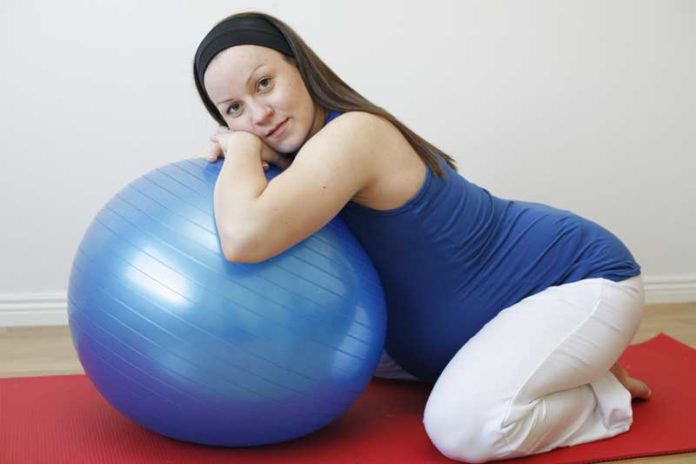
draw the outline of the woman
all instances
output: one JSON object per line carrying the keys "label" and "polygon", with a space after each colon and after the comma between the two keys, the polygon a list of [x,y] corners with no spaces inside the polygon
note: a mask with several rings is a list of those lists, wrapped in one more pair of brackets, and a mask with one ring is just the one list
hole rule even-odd
{"label": "woman", "polygon": [[[290,248],[340,214],[374,261],[384,287],[389,311],[387,341],[377,376],[435,382],[424,412],[424,427],[436,447],[449,458],[474,462],[516,457],[610,437],[628,430],[632,421],[631,398],[649,398],[649,387],[630,377],[616,361],[632,339],[643,315],[644,297],[640,268],[624,245],[609,231],[568,211],[541,204],[497,198],[458,174],[453,159],[408,129],[387,111],[370,103],[337,77],[285,23],[269,15],[251,12],[230,16],[216,25],[201,42],[194,61],[194,80],[205,107],[222,128],[213,137],[209,161],[227,155],[216,185],[214,199],[216,223],[225,257],[234,262],[260,262]],[[270,162],[284,171],[268,183],[264,172]]]}

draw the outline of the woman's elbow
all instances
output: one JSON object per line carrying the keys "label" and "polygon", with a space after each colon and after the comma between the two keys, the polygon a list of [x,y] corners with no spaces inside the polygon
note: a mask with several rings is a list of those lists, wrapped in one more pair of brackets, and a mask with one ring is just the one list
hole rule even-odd
{"label": "woman's elbow", "polygon": [[221,241],[221,245],[224,256],[227,261],[234,263],[257,263],[263,260],[259,258],[258,250],[255,249],[253,240],[248,240],[238,237],[228,237]]}
{"label": "woman's elbow", "polygon": [[222,249],[224,257],[225,257],[226,261],[233,263],[246,263],[245,257],[238,249],[234,248],[223,247]]}
{"label": "woman's elbow", "polygon": [[224,233],[219,231],[220,246],[224,257],[227,261],[234,263],[245,263],[246,255],[242,241],[237,234],[233,235],[228,233]]}

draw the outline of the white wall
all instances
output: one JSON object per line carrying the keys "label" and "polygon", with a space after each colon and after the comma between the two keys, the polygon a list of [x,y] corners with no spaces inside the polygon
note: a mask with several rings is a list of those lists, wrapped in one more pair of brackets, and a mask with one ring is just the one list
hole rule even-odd
{"label": "white wall", "polygon": [[199,41],[218,19],[237,11],[257,9],[277,16],[294,28],[336,73],[373,102],[386,108],[421,135],[458,159],[461,174],[500,197],[542,202],[574,211],[607,227],[627,244],[643,268],[649,302],[696,300],[696,218],[694,214],[696,153],[696,2],[687,0],[621,1],[345,1],[300,0],[284,1],[60,1],[0,1],[0,160],[0,324],[64,322],[66,288],[72,259],[86,226],[102,205],[128,182],[164,163],[195,156],[216,127],[198,101],[191,74],[191,62]]}

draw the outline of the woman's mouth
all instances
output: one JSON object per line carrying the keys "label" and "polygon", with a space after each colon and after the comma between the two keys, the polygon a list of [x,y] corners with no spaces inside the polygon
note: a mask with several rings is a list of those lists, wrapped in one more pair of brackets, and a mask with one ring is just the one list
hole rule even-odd
{"label": "woman's mouth", "polygon": [[274,137],[276,137],[280,135],[284,132],[288,122],[289,118],[288,118],[279,125],[271,132],[268,135],[269,138]]}

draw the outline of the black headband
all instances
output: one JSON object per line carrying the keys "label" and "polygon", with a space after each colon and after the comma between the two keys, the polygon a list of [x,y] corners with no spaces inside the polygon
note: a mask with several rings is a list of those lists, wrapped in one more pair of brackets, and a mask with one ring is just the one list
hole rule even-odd
{"label": "black headband", "polygon": [[204,73],[212,59],[223,50],[236,45],[258,45],[274,49],[290,57],[295,57],[289,44],[285,38],[275,26],[265,19],[258,17],[233,17],[218,24],[204,37],[197,50],[194,63],[198,78],[202,85]]}

